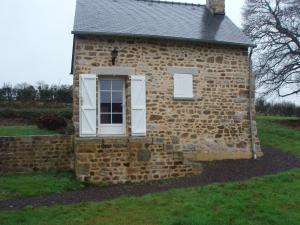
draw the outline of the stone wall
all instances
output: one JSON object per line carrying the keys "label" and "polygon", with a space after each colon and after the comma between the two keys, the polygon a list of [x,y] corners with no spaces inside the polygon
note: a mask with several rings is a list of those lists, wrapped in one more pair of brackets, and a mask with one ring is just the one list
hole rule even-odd
{"label": "stone wall", "polygon": [[[79,74],[91,73],[95,69],[103,67],[111,67],[111,51],[116,47],[119,53],[116,63],[116,67],[120,66],[134,68],[136,74],[146,75],[147,128],[147,138],[162,138],[168,150],[176,152],[181,151],[188,157],[197,160],[205,160],[247,158],[251,158],[251,151],[249,121],[249,88],[248,55],[247,48],[233,46],[205,44],[183,41],[156,40],[137,38],[83,37],[76,37],[75,47],[74,78],[74,123],[77,137],[78,136],[79,120],[78,96]],[[173,75],[170,71],[175,67],[182,68],[193,68],[197,73],[193,76],[194,94],[194,99],[187,101],[173,99]],[[127,77],[126,87],[127,101],[127,136],[130,137],[130,82]],[[262,155],[256,132],[255,120],[254,122],[255,142],[259,157]]]}
{"label": "stone wall", "polygon": [[75,140],[76,164],[76,174],[79,180],[95,183],[112,183],[139,182],[173,178],[178,177],[182,177],[187,175],[196,174],[201,172],[201,167],[197,164],[192,164],[189,162],[184,163],[182,152],[176,152],[170,151],[160,138],[124,138],[78,138]]}
{"label": "stone wall", "polygon": [[36,171],[47,171],[51,169],[64,171],[68,171],[73,170],[74,166],[73,136],[24,136],[22,137],[0,137],[0,174],[19,173],[28,173]]}

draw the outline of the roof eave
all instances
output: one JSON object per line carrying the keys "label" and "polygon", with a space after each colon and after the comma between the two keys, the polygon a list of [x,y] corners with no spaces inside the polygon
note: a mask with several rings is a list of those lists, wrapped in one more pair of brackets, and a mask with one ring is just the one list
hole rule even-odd
{"label": "roof eave", "polygon": [[180,37],[165,36],[153,35],[136,34],[124,33],[115,33],[99,32],[95,32],[77,31],[72,31],[72,34],[79,35],[84,35],[103,36],[109,36],[124,37],[128,37],[147,38],[163,39],[170,40],[176,40],[189,41],[202,43],[217,44],[226,45],[230,45],[244,47],[256,47],[258,46],[253,43],[241,43],[233,42],[221,41],[217,41],[201,39],[188,38]]}

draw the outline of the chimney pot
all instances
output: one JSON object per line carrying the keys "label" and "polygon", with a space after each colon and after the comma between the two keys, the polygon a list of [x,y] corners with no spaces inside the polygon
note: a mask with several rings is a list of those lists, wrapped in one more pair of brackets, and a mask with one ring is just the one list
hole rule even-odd
{"label": "chimney pot", "polygon": [[218,14],[224,15],[225,13],[225,0],[206,0],[206,6],[213,15]]}

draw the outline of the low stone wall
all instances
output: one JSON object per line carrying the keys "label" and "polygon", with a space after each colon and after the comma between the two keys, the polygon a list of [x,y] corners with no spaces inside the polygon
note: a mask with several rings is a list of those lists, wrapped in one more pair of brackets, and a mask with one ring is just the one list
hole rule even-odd
{"label": "low stone wall", "polygon": [[74,165],[73,136],[62,136],[58,135],[56,136],[34,136],[12,137],[0,137],[0,174],[23,173],[29,173],[35,171],[46,171],[51,169],[65,171],[74,170]]}
{"label": "low stone wall", "polygon": [[97,138],[92,139],[84,138],[79,138],[75,139],[75,166],[76,174],[78,179],[88,181],[94,183],[114,183],[137,182],[165,179],[186,176],[186,175],[199,173],[201,170],[199,166],[188,163],[184,163],[183,154],[182,152],[169,151],[164,143],[162,139],[152,138],[127,138],[107,138],[103,139]]}
{"label": "low stone wall", "polygon": [[[34,136],[12,137],[0,137],[0,174],[29,173],[36,171],[46,171],[50,170],[71,171],[75,170],[77,178],[82,181],[86,181],[94,183],[121,183],[132,182],[132,183],[173,178],[201,173],[201,165],[195,161],[200,161],[230,159],[251,158],[252,154],[248,151],[237,151],[233,152],[221,151],[209,152],[187,151],[176,150],[164,138],[153,138],[149,137],[145,138],[124,137],[108,138],[75,138],[72,136],[59,136]],[[261,156],[260,151],[257,156]]]}

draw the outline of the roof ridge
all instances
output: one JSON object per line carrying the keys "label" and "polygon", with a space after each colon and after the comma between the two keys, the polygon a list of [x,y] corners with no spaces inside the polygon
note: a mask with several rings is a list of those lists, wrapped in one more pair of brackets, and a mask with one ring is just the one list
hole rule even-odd
{"label": "roof ridge", "polygon": [[195,6],[206,6],[203,4],[197,4],[193,3],[181,2],[170,1],[162,0],[134,0],[136,1],[140,1],[156,3],[172,4],[174,5],[175,4],[180,5]]}

